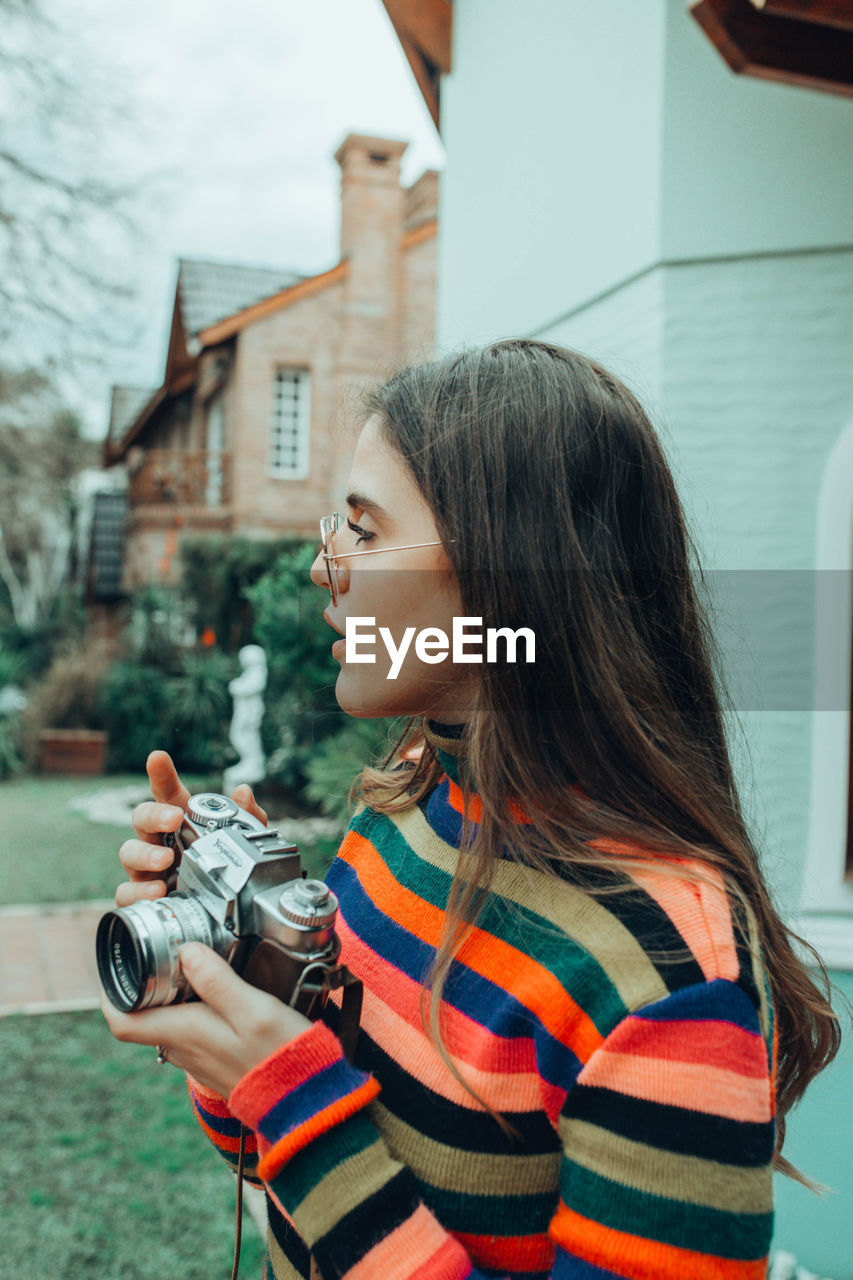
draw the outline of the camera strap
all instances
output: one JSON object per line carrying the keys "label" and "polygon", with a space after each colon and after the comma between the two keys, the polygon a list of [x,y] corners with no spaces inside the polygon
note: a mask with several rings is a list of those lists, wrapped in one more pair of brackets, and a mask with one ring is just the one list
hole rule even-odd
{"label": "camera strap", "polygon": [[[341,1043],[346,1058],[353,1063],[358,1036],[363,998],[363,984],[346,966],[336,964],[324,967],[320,987],[316,988],[311,984],[301,988],[307,994],[323,996],[332,990],[340,989],[342,993],[336,1034]],[[241,1123],[237,1178],[235,1236],[235,1249],[231,1280],[237,1280],[241,1245],[243,1172],[247,1131]],[[310,1258],[311,1280],[323,1280],[313,1255]],[[271,986],[262,987],[259,972],[252,975],[256,985],[271,991]]]}
{"label": "camera strap", "polygon": [[363,986],[361,980],[357,978],[344,966],[339,966],[333,979],[331,985],[342,989],[342,995],[337,1030],[336,1034],[341,1043],[346,1057],[352,1063],[354,1058],[359,1029],[363,995]]}

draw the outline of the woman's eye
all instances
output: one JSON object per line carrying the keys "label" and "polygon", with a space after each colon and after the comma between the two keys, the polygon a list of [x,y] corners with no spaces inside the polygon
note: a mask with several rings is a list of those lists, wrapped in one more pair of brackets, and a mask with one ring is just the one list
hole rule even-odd
{"label": "woman's eye", "polygon": [[369,541],[376,535],[366,530],[348,518],[347,521],[348,528],[358,535],[356,545],[362,541]]}

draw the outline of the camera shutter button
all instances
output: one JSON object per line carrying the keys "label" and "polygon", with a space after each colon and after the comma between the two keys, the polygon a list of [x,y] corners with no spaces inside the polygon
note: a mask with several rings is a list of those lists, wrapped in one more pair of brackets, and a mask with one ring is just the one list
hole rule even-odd
{"label": "camera shutter button", "polygon": [[218,794],[206,792],[191,796],[187,808],[187,814],[191,821],[197,825],[206,827],[210,830],[216,829],[232,822],[239,812],[237,806],[226,797]]}

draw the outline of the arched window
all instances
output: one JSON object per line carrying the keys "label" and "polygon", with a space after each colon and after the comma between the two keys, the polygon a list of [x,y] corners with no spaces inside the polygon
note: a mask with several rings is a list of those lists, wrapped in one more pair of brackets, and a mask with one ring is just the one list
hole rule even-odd
{"label": "arched window", "polygon": [[813,724],[809,839],[805,870],[801,929],[830,967],[853,970],[853,727],[851,723],[851,685],[853,681],[853,420],[843,430],[828,459],[818,498],[815,589],[815,693]]}

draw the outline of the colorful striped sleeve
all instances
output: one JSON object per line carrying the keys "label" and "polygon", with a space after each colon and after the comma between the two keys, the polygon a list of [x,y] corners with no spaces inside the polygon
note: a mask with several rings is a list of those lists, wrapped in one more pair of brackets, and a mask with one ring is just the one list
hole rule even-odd
{"label": "colorful striped sleeve", "polygon": [[[559,1203],[551,1225],[552,1280],[764,1280],[772,1225],[771,1160],[774,1136],[773,1097],[767,1048],[751,1001],[733,981],[717,980],[682,989],[624,1018],[588,1060],[566,1098],[559,1121],[563,1150]],[[380,1274],[387,1280],[476,1280],[485,1274],[475,1268],[461,1240],[445,1230],[423,1202],[413,1173],[391,1156],[367,1109],[380,1088],[372,1077],[348,1064],[333,1032],[320,1022],[251,1071],[230,1094],[229,1107],[258,1134],[259,1172],[273,1198],[289,1216],[325,1274],[361,1280]]]}
{"label": "colorful striped sleeve", "polygon": [[559,1206],[550,1230],[557,1246],[553,1280],[744,1280],[765,1280],[773,1220],[771,1163],[774,1144],[774,1099],[771,1056],[753,1003],[741,987],[729,980],[718,979],[683,988],[623,1019],[588,1060],[564,1104],[559,1124],[564,1153]]}
{"label": "colorful striped sleeve", "polygon": [[380,1091],[375,1079],[347,1063],[338,1040],[320,1021],[254,1069],[233,1090],[228,1100],[234,1114],[257,1130],[261,1173],[275,1202],[286,1212],[315,1258],[321,1274],[359,1280],[381,1275],[384,1280],[475,1280],[481,1274],[473,1269],[465,1247],[443,1228],[423,1203],[413,1172],[392,1157],[366,1109]]}
{"label": "colorful striped sleeve", "polygon": [[[241,1122],[231,1111],[225,1098],[202,1085],[187,1074],[187,1082],[194,1113],[202,1130],[225,1161],[237,1172],[239,1155]],[[257,1173],[258,1158],[256,1134],[249,1129],[245,1136],[244,1161],[244,1179],[260,1188],[263,1184]]]}

